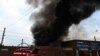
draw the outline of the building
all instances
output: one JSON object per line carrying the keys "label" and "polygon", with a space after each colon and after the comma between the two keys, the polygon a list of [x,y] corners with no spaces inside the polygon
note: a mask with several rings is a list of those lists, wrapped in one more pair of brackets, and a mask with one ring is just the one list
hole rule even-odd
{"label": "building", "polygon": [[66,49],[66,48],[69,49],[74,50],[76,56],[100,56],[100,41],[96,41],[82,40],[69,40],[71,41],[62,42],[62,46]]}
{"label": "building", "polygon": [[[57,47],[51,46],[40,46],[31,47],[30,46],[31,50],[35,49],[36,47],[38,50],[38,52],[39,56],[100,56],[100,41],[95,41],[81,40],[72,40],[68,41],[59,43],[62,45],[60,46],[55,46]],[[18,48],[16,45],[16,47],[12,46],[4,46],[1,48],[0,55],[3,56],[12,56],[13,51],[17,48]],[[20,48],[24,48],[24,47],[19,47]],[[25,47],[26,48],[30,48],[29,47]]]}

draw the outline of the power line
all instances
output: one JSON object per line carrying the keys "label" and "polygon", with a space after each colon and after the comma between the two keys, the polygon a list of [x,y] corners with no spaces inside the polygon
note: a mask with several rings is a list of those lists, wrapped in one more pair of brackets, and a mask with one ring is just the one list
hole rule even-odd
{"label": "power line", "polygon": [[30,35],[32,34],[24,33],[23,33],[11,32],[8,31],[7,33],[16,34],[26,35]]}
{"label": "power line", "polygon": [[[28,36],[26,36],[26,34],[25,33],[23,35],[21,33],[19,33],[18,34],[16,32],[8,32],[6,31],[6,35],[4,34],[5,30],[4,30],[2,38],[0,38],[1,43],[3,43],[3,40],[4,39],[3,36],[5,36],[5,40],[15,41],[21,39],[21,38],[25,39],[26,37],[29,37],[31,39],[30,37],[31,37],[31,35]],[[10,35],[9,33],[11,33]],[[16,34],[15,36],[14,34]],[[10,37],[10,36],[12,36]],[[15,38],[15,37],[17,37]],[[1,31],[0,32],[1,32]],[[1,33],[2,34],[2,33]],[[1,35],[0,36],[1,36]],[[25,37],[25,38],[24,37]],[[12,40],[13,39],[13,40]],[[27,39],[26,40],[27,40]]]}
{"label": "power line", "polygon": [[8,29],[10,26],[15,25],[18,22],[25,18],[24,17],[30,14],[30,12],[32,12],[32,11],[30,11],[30,8],[27,11],[30,11],[30,12],[26,13],[24,16],[21,17],[13,23],[12,23],[7,26]]}
{"label": "power line", "polygon": [[22,38],[27,37],[28,38],[32,36],[28,36],[20,35],[5,35],[5,37],[13,38],[11,37],[15,38],[16,36],[18,38]]}
{"label": "power line", "polygon": [[[13,34],[17,34],[28,35],[32,35],[27,33],[22,33],[14,32],[9,31],[5,32],[7,33],[11,34],[9,33]],[[3,32],[1,31],[0,31],[1,33]]]}
{"label": "power line", "polygon": [[7,32],[5,36],[11,36],[22,37],[29,37],[33,35],[28,35],[16,34],[7,34]]}
{"label": "power line", "polygon": [[[11,36],[14,37],[12,36],[17,37],[31,37],[32,35],[31,34],[23,33],[14,32],[10,31],[6,31],[5,37],[6,35],[6,37],[9,36],[7,37]],[[0,35],[4,32],[2,31],[0,31],[1,32]]]}

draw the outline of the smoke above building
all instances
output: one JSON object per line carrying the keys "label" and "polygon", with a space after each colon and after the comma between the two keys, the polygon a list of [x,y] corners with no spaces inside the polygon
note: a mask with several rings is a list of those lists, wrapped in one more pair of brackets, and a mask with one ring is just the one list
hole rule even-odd
{"label": "smoke above building", "polygon": [[34,11],[31,16],[31,19],[34,19],[36,23],[33,25],[32,30],[33,35],[35,40],[35,45],[40,46],[47,46],[56,42],[61,41],[62,37],[63,36],[68,35],[68,31],[69,27],[73,24],[77,24],[76,25],[80,23],[80,21],[85,19],[90,16],[93,12],[99,8],[100,1],[98,0],[59,0],[61,1],[57,0],[28,0],[28,3],[31,4],[34,9]]}
{"label": "smoke above building", "polygon": [[87,32],[85,28],[85,27],[80,24],[77,25],[73,24],[69,27],[68,34],[69,35],[62,37],[62,41],[77,40],[86,40],[88,37]]}

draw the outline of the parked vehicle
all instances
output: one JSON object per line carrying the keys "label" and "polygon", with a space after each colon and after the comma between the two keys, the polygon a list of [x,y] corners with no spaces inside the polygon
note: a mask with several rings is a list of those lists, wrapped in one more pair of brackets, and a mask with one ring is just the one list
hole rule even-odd
{"label": "parked vehicle", "polygon": [[31,48],[21,48],[14,50],[14,51],[12,56],[39,56],[37,53],[36,49],[34,50],[29,49]]}

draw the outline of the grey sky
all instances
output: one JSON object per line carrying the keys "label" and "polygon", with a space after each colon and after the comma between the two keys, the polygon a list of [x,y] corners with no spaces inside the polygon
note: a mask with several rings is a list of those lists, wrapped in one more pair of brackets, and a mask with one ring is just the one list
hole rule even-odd
{"label": "grey sky", "polygon": [[[30,27],[31,27],[33,23],[32,22],[29,18],[29,17],[33,10],[32,9],[25,1],[26,0],[0,0],[0,39],[1,39],[3,28],[5,27],[7,28],[5,37],[4,41],[4,45],[18,45],[21,41],[22,38],[25,40],[23,41],[29,44],[32,44],[33,39],[30,31]],[[98,37],[96,38],[100,40],[100,18],[99,20],[100,16],[99,17],[100,13],[100,10],[97,10],[99,11],[95,11],[88,19],[82,21],[80,24],[83,25],[88,33],[88,38],[86,39],[92,39],[94,35],[94,34]],[[97,30],[99,31],[95,33],[96,30]]]}

